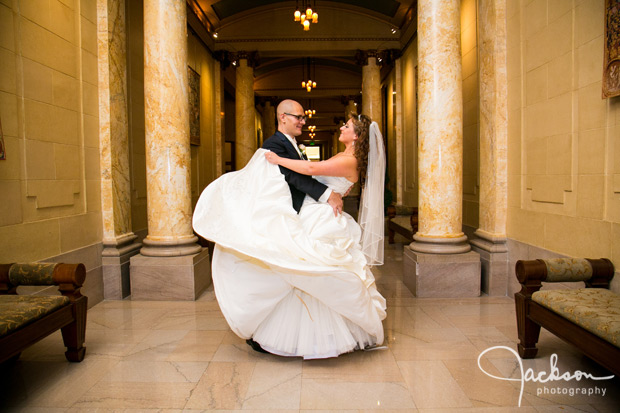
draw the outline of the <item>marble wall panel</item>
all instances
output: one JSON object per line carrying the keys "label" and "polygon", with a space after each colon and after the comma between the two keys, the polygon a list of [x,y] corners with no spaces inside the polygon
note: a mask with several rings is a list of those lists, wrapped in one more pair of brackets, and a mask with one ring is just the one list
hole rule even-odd
{"label": "marble wall panel", "polygon": [[[11,195],[10,210],[2,215],[11,219],[2,223],[4,260],[21,260],[34,261],[59,255],[66,249],[74,250],[100,240],[98,211],[85,215],[87,200],[91,203],[99,197],[97,185],[91,179],[88,184],[84,182],[86,161],[83,146],[86,141],[91,148],[98,148],[98,133],[92,131],[97,122],[96,104],[89,97],[96,88],[97,80],[92,78],[83,96],[78,74],[96,73],[96,58],[91,53],[89,68],[82,67],[81,55],[78,48],[84,39],[80,38],[80,6],[71,1],[50,0],[45,2],[21,0],[1,3],[0,8],[0,46],[3,64],[0,77],[0,108],[8,159],[0,164],[0,180],[12,187],[6,193]],[[65,218],[80,221],[74,226],[60,222]],[[93,115],[88,121],[84,119],[85,105]],[[5,53],[19,49],[20,54],[4,58]],[[8,63],[13,70],[5,70]]]}
{"label": "marble wall panel", "polygon": [[12,51],[4,49],[0,49],[0,90],[5,92],[12,93],[16,93],[17,82],[16,81],[16,60],[15,55]]}
{"label": "marble wall panel", "polygon": [[54,256],[60,254],[60,239],[58,222],[54,220],[44,220],[35,222],[25,223],[18,225],[0,226],[0,262],[24,262],[40,260],[44,257]]}
{"label": "marble wall panel", "polygon": [[10,6],[4,5],[0,5],[0,46],[10,51],[15,51],[15,44],[14,25],[12,11]]}
{"label": "marble wall panel", "polygon": [[0,180],[0,191],[3,199],[0,203],[0,227],[10,225],[22,223],[22,211],[20,206],[22,197],[20,181],[16,180]]}
{"label": "marble wall panel", "polygon": [[480,29],[480,41],[479,52],[480,68],[479,72],[480,84],[480,220],[480,229],[486,233],[503,238],[506,234],[507,194],[507,106],[506,100],[507,87],[505,3],[494,1],[481,1],[479,7]]}

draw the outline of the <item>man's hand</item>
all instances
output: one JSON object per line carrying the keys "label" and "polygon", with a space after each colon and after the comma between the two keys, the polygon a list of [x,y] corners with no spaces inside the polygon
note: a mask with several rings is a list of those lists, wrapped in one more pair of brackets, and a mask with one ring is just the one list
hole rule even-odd
{"label": "man's hand", "polygon": [[330,206],[332,206],[334,213],[336,217],[342,212],[343,206],[343,201],[341,195],[333,191],[332,192],[327,201]]}

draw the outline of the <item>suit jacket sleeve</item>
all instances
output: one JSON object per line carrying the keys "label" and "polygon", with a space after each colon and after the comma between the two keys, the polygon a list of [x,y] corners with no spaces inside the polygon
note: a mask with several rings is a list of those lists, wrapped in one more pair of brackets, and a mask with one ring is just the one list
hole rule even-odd
{"label": "suit jacket sleeve", "polygon": [[[286,168],[279,166],[280,170],[284,176],[287,183],[302,192],[307,194],[317,201],[318,201],[328,187],[309,176],[298,173]],[[276,134],[263,143],[263,148],[271,151],[282,157],[293,159],[299,159],[298,155],[286,149],[288,148]],[[294,149],[289,143],[290,148]]]}

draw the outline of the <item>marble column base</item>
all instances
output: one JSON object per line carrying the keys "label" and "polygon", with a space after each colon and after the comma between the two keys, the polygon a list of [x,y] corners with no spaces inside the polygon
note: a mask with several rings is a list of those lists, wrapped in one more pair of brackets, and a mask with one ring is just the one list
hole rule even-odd
{"label": "marble column base", "polygon": [[506,296],[508,292],[508,288],[509,278],[512,274],[509,267],[509,257],[505,237],[493,237],[483,231],[478,230],[473,234],[477,237],[471,240],[472,250],[480,254],[481,268],[481,285],[482,291],[490,296]]}
{"label": "marble column base", "polygon": [[430,254],[413,251],[409,246],[405,246],[403,257],[403,282],[416,297],[450,298],[455,297],[480,297],[481,264],[479,254],[473,251],[460,254]]}
{"label": "marble column base", "polygon": [[137,237],[134,236],[130,244],[122,246],[113,246],[104,244],[104,248],[102,252],[103,286],[104,299],[111,300],[120,300],[125,298],[130,295],[130,258],[139,253],[142,243],[133,242]]}
{"label": "marble column base", "polygon": [[131,257],[131,300],[158,300],[181,301],[193,301],[211,284],[211,268],[208,249],[204,248],[201,252],[192,255],[163,257],[146,256],[141,254]]}

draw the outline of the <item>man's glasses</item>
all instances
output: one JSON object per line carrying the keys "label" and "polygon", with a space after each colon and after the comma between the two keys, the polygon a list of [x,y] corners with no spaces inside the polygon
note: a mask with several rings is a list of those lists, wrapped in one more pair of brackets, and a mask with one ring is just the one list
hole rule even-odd
{"label": "man's glasses", "polygon": [[283,113],[286,115],[288,115],[294,117],[299,121],[304,121],[304,123],[307,119],[308,118],[304,115],[298,115],[287,113]]}

